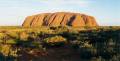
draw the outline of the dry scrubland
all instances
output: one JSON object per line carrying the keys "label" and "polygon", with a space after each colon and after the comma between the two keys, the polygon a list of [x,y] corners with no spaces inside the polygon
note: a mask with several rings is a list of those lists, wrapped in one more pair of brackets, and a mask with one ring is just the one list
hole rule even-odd
{"label": "dry scrubland", "polygon": [[44,27],[44,26],[37,28],[24,28],[17,26],[1,26],[0,29],[0,61],[38,61],[81,61],[79,60],[86,61],[120,61],[120,27],[107,26],[95,27],[73,27],[61,27],[63,26],[55,27]]}

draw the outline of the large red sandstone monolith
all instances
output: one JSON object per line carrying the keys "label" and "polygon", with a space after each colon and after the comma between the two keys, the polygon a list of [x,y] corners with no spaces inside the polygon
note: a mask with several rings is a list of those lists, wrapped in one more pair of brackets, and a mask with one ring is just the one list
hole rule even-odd
{"label": "large red sandstone monolith", "polygon": [[77,13],[62,12],[58,12],[54,13],[44,13],[36,15],[30,16],[27,17],[22,25],[24,27],[33,27],[48,26],[70,26],[74,27],[89,26],[98,26],[98,23],[97,25],[96,21],[94,17],[83,14]]}

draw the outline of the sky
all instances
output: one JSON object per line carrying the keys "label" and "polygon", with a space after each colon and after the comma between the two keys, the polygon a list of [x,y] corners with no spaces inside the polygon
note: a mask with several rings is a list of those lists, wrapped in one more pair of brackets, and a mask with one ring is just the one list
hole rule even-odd
{"label": "sky", "polygon": [[7,26],[22,25],[22,24],[24,21],[25,17],[32,15],[43,13],[52,12],[72,12],[85,14],[89,15],[94,16],[98,24],[102,26],[120,26],[120,0],[1,0],[0,3],[0,26]]}

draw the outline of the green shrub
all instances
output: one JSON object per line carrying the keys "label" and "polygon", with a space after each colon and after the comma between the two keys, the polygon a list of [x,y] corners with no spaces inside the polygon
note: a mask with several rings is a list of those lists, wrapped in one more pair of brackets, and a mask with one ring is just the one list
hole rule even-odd
{"label": "green shrub", "polygon": [[0,43],[4,42],[2,41],[4,40],[0,40]]}
{"label": "green shrub", "polygon": [[5,56],[8,56],[9,54],[10,48],[11,50],[11,45],[2,45],[0,46],[1,50],[0,52]]}
{"label": "green shrub", "polygon": [[4,38],[6,35],[7,34],[1,33],[0,34],[0,39]]}
{"label": "green shrub", "polygon": [[29,36],[26,32],[21,32],[19,35],[20,40],[27,41]]}
{"label": "green shrub", "polygon": [[18,43],[14,40],[7,40],[6,43],[9,44],[15,44]]}
{"label": "green shrub", "polygon": [[19,38],[19,34],[16,32],[9,31],[7,34],[9,36],[13,38],[17,38],[15,39]]}
{"label": "green shrub", "polygon": [[0,33],[0,39],[1,41],[0,42],[5,43],[6,43],[6,41],[10,39],[10,37],[4,33]]}
{"label": "green shrub", "polygon": [[61,36],[55,36],[53,37],[49,37],[45,39],[44,40],[45,43],[53,46],[56,45],[58,45],[63,44],[67,42],[66,38],[65,38]]}

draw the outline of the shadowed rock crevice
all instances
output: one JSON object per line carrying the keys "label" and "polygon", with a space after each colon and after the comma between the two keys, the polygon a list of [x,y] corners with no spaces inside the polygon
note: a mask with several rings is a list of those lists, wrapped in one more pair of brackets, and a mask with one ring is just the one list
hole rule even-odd
{"label": "shadowed rock crevice", "polygon": [[70,26],[74,27],[87,26],[98,26],[98,25],[94,17],[83,14],[77,13],[63,12],[58,12],[54,13],[44,13],[36,15],[30,16],[27,17],[22,25],[24,27],[33,27],[48,26]]}
{"label": "shadowed rock crevice", "polygon": [[31,27],[31,26],[35,21],[34,22],[35,18],[35,16],[32,20],[31,18],[32,21],[31,21],[29,26]]}
{"label": "shadowed rock crevice", "polygon": [[85,15],[81,15],[81,16],[83,19],[85,24],[87,24],[87,17],[86,19]]}
{"label": "shadowed rock crevice", "polygon": [[76,16],[74,16],[76,15],[72,16],[67,24],[68,26],[72,26],[72,22],[75,20]]}
{"label": "shadowed rock crevice", "polygon": [[45,26],[43,25],[47,25],[47,21],[48,17],[47,19],[48,16],[46,15],[43,20],[43,21],[42,25]]}

